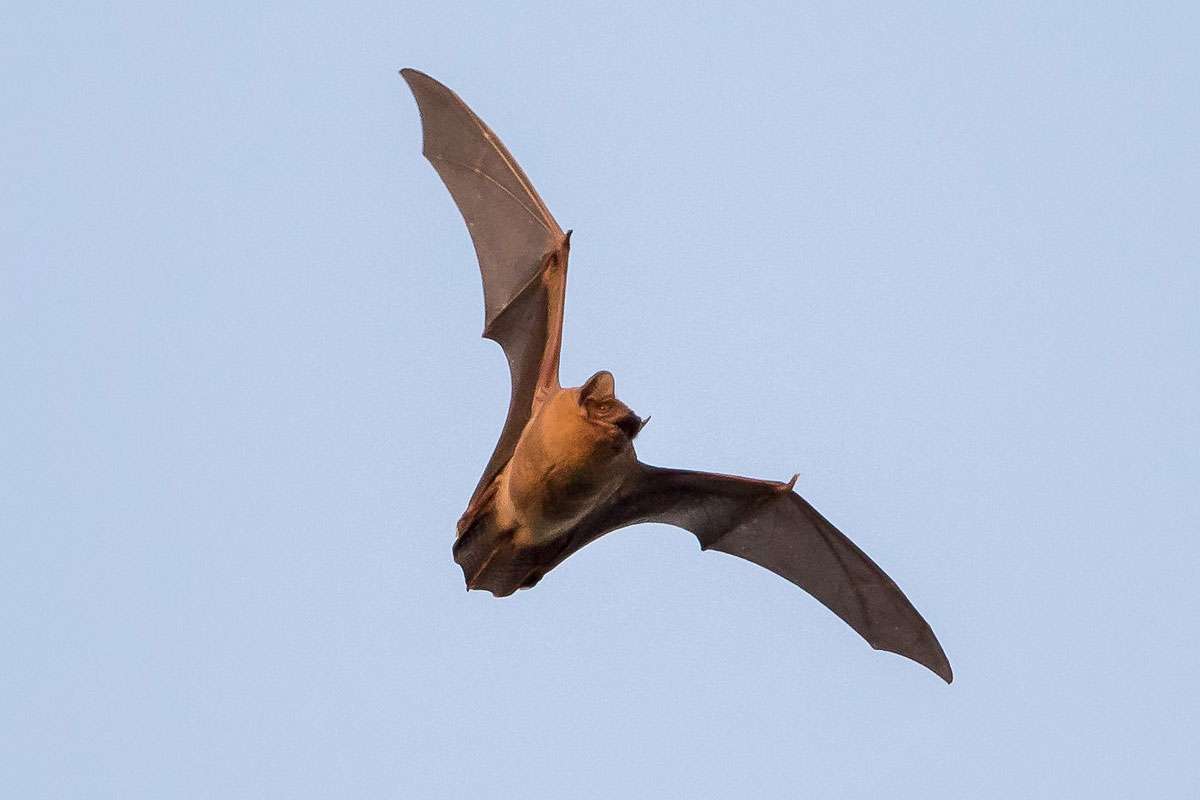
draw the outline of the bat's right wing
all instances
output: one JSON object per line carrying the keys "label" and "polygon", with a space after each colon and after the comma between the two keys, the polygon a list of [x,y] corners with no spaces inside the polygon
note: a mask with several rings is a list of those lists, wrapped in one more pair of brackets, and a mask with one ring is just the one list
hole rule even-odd
{"label": "bat's right wing", "polygon": [[507,419],[494,452],[476,488],[471,504],[506,464],[537,401],[540,388],[558,388],[558,368],[569,241],[518,164],[496,136],[457,95],[437,81],[416,70],[401,70],[418,103],[423,129],[423,152],[441,176],[466,222],[476,250],[483,281],[485,300],[484,336],[501,344],[509,363],[512,385]]}
{"label": "bat's right wing", "polygon": [[918,662],[948,682],[952,680],[952,669],[933,631],[897,586],[879,566],[792,489],[794,482],[782,483],[732,476],[641,465],[615,498],[583,524],[575,545],[582,546],[602,533],[639,522],[660,522],[687,529],[697,536],[703,550],[715,549],[753,562],[800,586],[856,630],[873,648],[893,652]]}

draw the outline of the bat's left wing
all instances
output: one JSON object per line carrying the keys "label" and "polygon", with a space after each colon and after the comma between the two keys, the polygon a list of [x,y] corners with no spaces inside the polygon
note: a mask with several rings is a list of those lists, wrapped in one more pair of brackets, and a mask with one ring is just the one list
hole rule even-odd
{"label": "bat's left wing", "polygon": [[505,352],[511,375],[511,394],[507,417],[495,449],[473,495],[471,506],[506,464],[543,388],[557,388],[563,309],[569,241],[519,165],[491,129],[451,90],[418,70],[405,69],[400,72],[412,90],[420,112],[423,131],[423,152],[444,182],[467,225],[476,250],[484,288],[485,312],[484,336],[499,343]]}
{"label": "bat's left wing", "polygon": [[703,550],[718,550],[758,564],[803,588],[857,631],[873,648],[893,652],[918,662],[948,682],[952,680],[952,669],[933,631],[890,577],[850,540],[793,490],[794,482],[782,483],[734,476],[654,467],[641,463],[614,498],[587,518],[579,527],[571,547],[558,560],[606,532],[640,522],[660,522],[687,529],[697,536]]}

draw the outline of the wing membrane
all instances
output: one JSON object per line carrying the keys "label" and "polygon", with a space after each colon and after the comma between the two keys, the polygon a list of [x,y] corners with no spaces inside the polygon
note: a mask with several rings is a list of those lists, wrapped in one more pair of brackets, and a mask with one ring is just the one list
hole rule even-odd
{"label": "wing membrane", "polygon": [[579,546],[610,530],[640,522],[660,522],[689,530],[699,538],[702,549],[720,551],[756,563],[804,589],[857,631],[873,648],[893,652],[918,662],[949,682],[953,679],[951,667],[933,631],[890,577],[850,540],[785,483],[643,465],[638,475],[603,511],[585,523],[577,541]]}
{"label": "wing membrane", "polygon": [[451,90],[418,70],[406,69],[401,71],[418,104],[423,127],[423,153],[443,180],[466,223],[476,251],[484,289],[485,313],[484,336],[501,344],[509,363],[512,386],[508,415],[495,450],[475,491],[477,497],[508,461],[542,387],[558,385],[558,365],[569,236],[563,232],[519,165],[489,127]]}

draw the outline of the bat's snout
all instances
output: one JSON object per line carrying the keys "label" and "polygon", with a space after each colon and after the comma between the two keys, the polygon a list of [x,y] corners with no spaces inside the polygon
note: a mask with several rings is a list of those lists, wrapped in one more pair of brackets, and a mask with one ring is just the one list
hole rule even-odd
{"label": "bat's snout", "polygon": [[627,415],[621,418],[616,424],[632,441],[649,420],[649,416],[643,419],[631,411]]}

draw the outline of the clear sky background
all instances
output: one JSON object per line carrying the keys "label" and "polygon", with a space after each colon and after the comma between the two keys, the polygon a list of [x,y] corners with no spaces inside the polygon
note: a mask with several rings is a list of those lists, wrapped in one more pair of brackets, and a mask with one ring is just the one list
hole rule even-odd
{"label": "clear sky background", "polygon": [[[345,3],[112,4],[9,4],[0,19],[0,260],[0,782],[7,797],[841,797],[1196,797],[1200,532],[1200,25],[1194,3],[811,5]],[[584,549],[531,590],[502,601],[464,588],[450,551],[454,527],[499,432],[509,389],[500,349],[481,338],[482,294],[469,237],[447,193],[421,154],[417,109],[397,69],[417,66],[456,89],[506,141],[574,240],[563,358],[565,383],[607,367],[632,408],[655,418],[638,442],[645,461],[787,479],[893,575],[936,630],[957,672],[951,687],[901,657],[872,651],[846,626],[796,587],[665,526],[632,527]]]}

